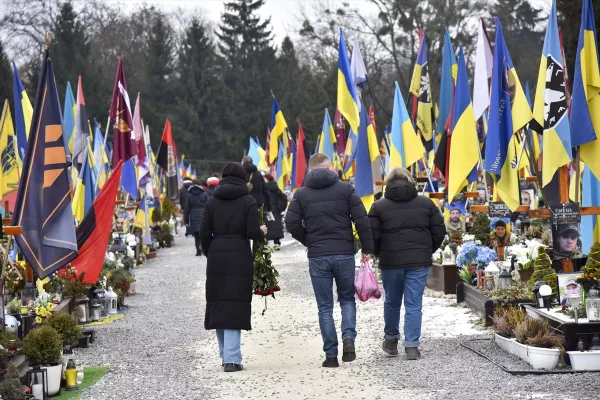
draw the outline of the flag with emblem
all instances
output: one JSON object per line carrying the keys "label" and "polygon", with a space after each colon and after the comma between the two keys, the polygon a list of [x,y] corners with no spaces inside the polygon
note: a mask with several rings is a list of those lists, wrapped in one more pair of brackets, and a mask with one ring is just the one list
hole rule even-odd
{"label": "flag with emblem", "polygon": [[22,226],[24,232],[16,237],[17,244],[37,275],[43,279],[74,259],[78,252],[74,221],[71,206],[71,196],[62,124],[61,108],[56,88],[52,62],[46,49],[44,56],[37,91],[27,151],[23,166],[23,171],[13,217],[13,225]]}
{"label": "flag with emblem", "polygon": [[421,39],[418,53],[411,81],[410,91],[415,97],[417,102],[416,125],[420,133],[424,145],[427,152],[433,150],[432,106],[431,99],[430,81],[428,71],[427,40],[425,35],[421,33]]}
{"label": "flag with emblem", "polygon": [[166,190],[168,198],[175,201],[178,197],[177,167],[171,125],[169,120],[167,118],[163,132],[162,139],[156,158],[157,165],[158,165],[165,171],[166,185]]}
{"label": "flag with emblem", "polygon": [[133,128],[132,116],[123,67],[122,59],[119,58],[116,77],[113,92],[110,110],[110,119],[113,129],[112,169],[114,169],[119,160],[127,161],[137,154],[137,145]]}
{"label": "flag with emblem", "polygon": [[17,154],[17,142],[12,121],[8,100],[5,100],[2,116],[0,120],[0,150],[2,157],[2,169],[0,177],[0,199],[17,190],[19,179],[19,172]]}

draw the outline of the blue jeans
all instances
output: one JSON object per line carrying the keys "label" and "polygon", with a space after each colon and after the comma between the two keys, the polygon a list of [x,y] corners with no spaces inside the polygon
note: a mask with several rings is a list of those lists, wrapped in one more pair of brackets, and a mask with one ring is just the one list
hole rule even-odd
{"label": "blue jeans", "polygon": [[385,339],[401,339],[399,328],[400,320],[400,311],[403,299],[404,298],[405,313],[404,330],[404,347],[418,347],[421,334],[422,314],[422,299],[430,267],[416,267],[414,268],[380,269],[385,293],[384,312],[384,316],[385,328],[384,326]]}
{"label": "blue jeans", "polygon": [[241,348],[241,330],[225,329],[216,329],[216,333],[219,346],[219,354],[224,363],[228,363],[241,364],[242,359]]}
{"label": "blue jeans", "polygon": [[355,265],[353,255],[340,255],[336,256],[329,256],[309,258],[309,271],[317,303],[319,315],[319,323],[322,337],[324,344],[323,349],[327,357],[338,357],[338,340],[333,315],[333,280],[335,279],[342,316],[342,340],[349,338],[354,341],[357,335],[356,330],[356,311],[354,285]]}

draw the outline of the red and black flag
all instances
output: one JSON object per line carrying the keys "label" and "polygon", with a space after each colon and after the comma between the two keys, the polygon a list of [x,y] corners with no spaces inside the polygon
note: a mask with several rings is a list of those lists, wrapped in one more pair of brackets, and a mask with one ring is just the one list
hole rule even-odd
{"label": "red and black flag", "polygon": [[307,171],[309,150],[306,143],[305,136],[303,129],[300,123],[298,125],[298,131],[296,147],[295,172],[295,182],[293,182],[295,188],[299,188],[303,185],[305,177]]}
{"label": "red and black flag", "polygon": [[13,225],[22,226],[23,234],[16,236],[17,244],[37,275],[43,279],[74,259],[78,254],[67,165],[67,160],[62,127],[62,113],[56,88],[52,62],[46,49],[44,54],[37,91],[27,150],[13,216]]}
{"label": "red and black flag", "polygon": [[167,118],[163,132],[162,139],[156,158],[156,163],[165,171],[167,197],[172,200],[177,200],[179,193],[178,189],[177,168],[176,161],[175,144],[172,137],[172,131],[170,122]]}
{"label": "red and black flag", "polygon": [[77,270],[77,274],[85,273],[83,281],[92,284],[96,283],[102,270],[105,255],[113,220],[115,202],[121,177],[122,168],[123,162],[120,160],[98,195],[77,229],[77,243],[79,250],[79,254],[77,258],[71,262],[72,266]]}
{"label": "red and black flag", "polygon": [[117,72],[113,92],[110,110],[110,119],[113,125],[112,169],[114,169],[120,160],[125,162],[133,157],[137,154],[137,145],[133,128],[132,116],[131,111],[123,67],[122,60],[123,59],[119,58]]}

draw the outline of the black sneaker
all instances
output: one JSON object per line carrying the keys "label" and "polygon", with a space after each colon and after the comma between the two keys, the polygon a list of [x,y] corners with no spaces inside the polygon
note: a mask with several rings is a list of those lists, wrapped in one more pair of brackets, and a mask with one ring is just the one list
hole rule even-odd
{"label": "black sneaker", "polygon": [[421,355],[419,349],[416,347],[405,347],[405,351],[407,355],[407,359],[410,360],[417,360],[421,358]]}
{"label": "black sneaker", "polygon": [[202,256],[202,251],[201,250],[197,250],[196,255],[197,256]]}
{"label": "black sneaker", "polygon": [[355,360],[356,358],[355,347],[354,342],[351,338],[347,338],[343,340],[343,352],[342,361],[345,362],[350,362]]}
{"label": "black sneaker", "polygon": [[385,353],[389,356],[393,357],[398,356],[398,339],[387,339],[383,341],[382,348]]}
{"label": "black sneaker", "polygon": [[224,372],[238,372],[243,370],[243,368],[242,364],[226,363],[224,365]]}
{"label": "black sneaker", "polygon": [[327,357],[325,361],[322,363],[322,367],[327,368],[335,368],[339,367],[338,357]]}

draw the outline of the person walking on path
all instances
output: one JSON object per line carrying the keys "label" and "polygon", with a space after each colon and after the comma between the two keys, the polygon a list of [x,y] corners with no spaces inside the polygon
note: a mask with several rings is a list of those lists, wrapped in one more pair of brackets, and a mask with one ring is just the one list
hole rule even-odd
{"label": "person walking on path", "polygon": [[202,252],[200,242],[200,228],[201,228],[204,209],[209,197],[204,186],[205,186],[205,182],[204,178],[199,180],[194,180],[188,190],[184,211],[184,222],[186,226],[186,232],[189,231],[195,238],[196,256],[201,256]]}
{"label": "person walking on path", "polygon": [[[265,213],[272,212],[270,202],[268,201],[269,197],[268,191],[262,175],[253,162],[252,157],[246,156],[242,159],[242,163],[247,175],[246,180],[249,184],[250,193],[256,200],[258,208],[264,205]],[[272,219],[269,214],[268,219]]]}
{"label": "person walking on path", "polygon": [[384,334],[383,351],[390,356],[398,356],[398,342],[401,336],[399,330],[401,306],[404,298],[405,311],[404,338],[403,344],[408,360],[420,359],[419,340],[421,335],[422,313],[422,300],[429,270],[432,263],[432,253],[441,246],[446,234],[443,218],[434,203],[428,198],[418,195],[411,173],[403,168],[395,168],[389,174],[386,180],[385,197],[375,202],[368,213],[373,236],[375,256],[379,257],[379,264],[385,293],[384,312]]}
{"label": "person walking on path", "polygon": [[223,169],[221,180],[205,207],[200,234],[202,250],[207,257],[206,286],[206,308],[204,325],[207,330],[215,329],[225,372],[234,372],[243,370],[241,348],[241,330],[251,330],[251,310],[254,264],[254,256],[251,249],[249,239],[256,241],[264,238],[267,232],[266,226],[259,226],[257,201],[249,194],[244,167],[238,163],[227,163]]}
{"label": "person walking on path", "polygon": [[264,178],[265,178],[267,190],[268,190],[270,206],[273,214],[274,220],[265,222],[268,229],[267,240],[273,240],[275,250],[279,250],[281,244],[280,240],[284,237],[282,215],[286,210],[288,201],[286,196],[280,189],[271,174],[267,173]]}
{"label": "person walking on path", "polygon": [[[179,199],[179,203],[181,210],[181,212],[184,212],[187,202],[188,190],[192,184],[192,180],[188,177],[184,177],[183,180],[183,185],[181,189],[180,188]],[[192,236],[191,232],[188,227],[186,227],[185,236],[186,237]],[[185,221],[185,216],[184,218],[184,223]]]}
{"label": "person walking on path", "polygon": [[322,367],[338,367],[338,340],[333,317],[333,282],[335,279],[342,315],[342,330],[343,350],[342,361],[347,362],[355,360],[356,314],[354,283],[355,271],[353,221],[359,234],[364,259],[368,259],[373,250],[373,241],[366,209],[351,184],[340,181],[327,155],[318,152],[309,159],[310,171],[306,177],[302,188],[298,189],[288,208],[285,219],[286,227],[293,237],[308,248],[309,271],[318,307],[320,329],[324,344],[323,348],[326,358]]}

